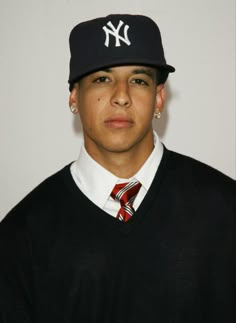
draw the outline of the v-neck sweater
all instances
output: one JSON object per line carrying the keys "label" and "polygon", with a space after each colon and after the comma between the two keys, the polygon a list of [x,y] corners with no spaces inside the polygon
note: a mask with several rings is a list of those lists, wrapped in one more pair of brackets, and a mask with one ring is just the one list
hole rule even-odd
{"label": "v-neck sweater", "polygon": [[223,322],[232,323],[236,321],[235,246],[235,218],[236,214],[235,201],[236,194],[235,181],[208,166],[182,155],[169,151],[165,148],[162,160],[151,186],[135,215],[130,221],[123,223],[112,217],[94,204],[80,191],[71,177],[69,165],[43,182],[15,207],[2,222],[0,226],[0,323],[28,323],[32,322],[45,323],[155,323],[184,323]]}

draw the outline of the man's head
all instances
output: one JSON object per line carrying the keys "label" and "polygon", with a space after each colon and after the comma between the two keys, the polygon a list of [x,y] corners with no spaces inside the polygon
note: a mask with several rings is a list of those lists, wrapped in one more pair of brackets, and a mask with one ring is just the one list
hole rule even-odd
{"label": "man's head", "polygon": [[111,67],[129,65],[143,65],[157,68],[159,72],[159,84],[165,82],[169,73],[175,70],[172,66],[166,64],[160,32],[158,27],[154,21],[147,17],[139,15],[126,15],[110,15],[106,17],[99,18],[81,23],[74,27],[70,35],[70,47],[71,53],[69,82],[71,91],[74,83],[84,76],[101,69]]}
{"label": "man's head", "polygon": [[91,157],[110,171],[120,177],[129,177],[137,171],[149,156],[153,148],[153,138],[152,121],[153,117],[161,113],[165,102],[165,93],[164,84],[170,72],[174,72],[174,68],[166,64],[159,30],[156,24],[149,18],[142,16],[120,15],[111,15],[104,18],[100,18],[77,25],[72,31],[70,37],[70,44],[71,54],[69,83],[71,92],[69,100],[69,104],[73,113],[79,112],[83,130],[85,148]]}

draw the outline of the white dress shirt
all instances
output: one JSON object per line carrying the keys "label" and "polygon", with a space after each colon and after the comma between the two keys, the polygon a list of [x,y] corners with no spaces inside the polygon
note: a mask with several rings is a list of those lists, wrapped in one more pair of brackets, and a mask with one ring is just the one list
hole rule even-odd
{"label": "white dress shirt", "polygon": [[73,178],[76,184],[83,194],[88,198],[96,205],[115,218],[120,208],[120,203],[114,200],[110,195],[115,185],[119,183],[129,182],[131,180],[138,180],[142,185],[136,198],[133,205],[133,206],[136,211],[145,196],[153,180],[161,160],[163,153],[163,146],[156,132],[154,132],[154,149],[146,161],[136,174],[131,178],[125,179],[117,177],[104,168],[93,159],[87,152],[83,144],[81,148],[78,159],[72,164],[70,169]]}

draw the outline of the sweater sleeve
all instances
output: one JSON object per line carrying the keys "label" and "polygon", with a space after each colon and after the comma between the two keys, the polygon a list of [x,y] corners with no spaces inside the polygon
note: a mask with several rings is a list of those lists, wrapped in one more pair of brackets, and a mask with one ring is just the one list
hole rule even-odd
{"label": "sweater sleeve", "polygon": [[25,218],[20,213],[12,211],[0,224],[0,323],[28,323],[32,322],[32,318],[31,314],[32,310],[32,277],[31,252],[29,235],[27,231]]}

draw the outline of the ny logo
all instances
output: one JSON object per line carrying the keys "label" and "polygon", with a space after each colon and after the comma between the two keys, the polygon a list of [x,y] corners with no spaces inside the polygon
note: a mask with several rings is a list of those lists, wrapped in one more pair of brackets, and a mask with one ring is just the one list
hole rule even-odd
{"label": "ny logo", "polygon": [[127,25],[124,26],[124,37],[122,37],[119,33],[121,28],[124,23],[124,22],[120,20],[118,25],[116,29],[113,24],[109,21],[107,24],[107,26],[103,26],[103,30],[104,30],[106,34],[106,38],[105,43],[104,43],[106,47],[109,47],[109,36],[111,35],[115,37],[115,47],[119,47],[121,46],[120,41],[123,41],[127,46],[131,45],[131,43],[128,38],[128,32],[129,26]]}

